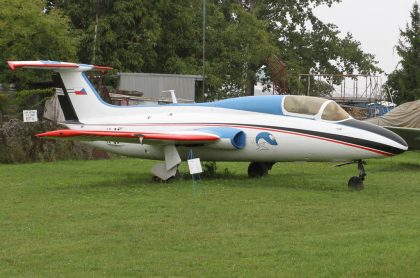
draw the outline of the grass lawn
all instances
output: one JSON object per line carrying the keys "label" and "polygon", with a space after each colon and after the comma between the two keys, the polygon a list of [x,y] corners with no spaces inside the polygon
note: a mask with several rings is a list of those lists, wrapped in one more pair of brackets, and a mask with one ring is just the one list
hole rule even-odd
{"label": "grass lawn", "polygon": [[[246,177],[247,163],[218,163],[219,174],[227,167],[231,174],[221,174],[223,178],[208,178],[197,184],[194,192],[190,178],[166,184],[152,182],[149,170],[154,162],[135,159],[119,159],[104,161],[71,161],[17,165],[0,165],[0,277],[51,277],[108,276],[248,277],[369,276],[420,277],[420,172],[419,153],[410,152],[390,159],[368,161],[366,168],[368,174],[364,191],[348,191],[347,179],[357,173],[356,164],[334,169],[331,163],[277,163],[268,177],[252,180]],[[186,172],[187,167],[183,165],[181,171]]]}

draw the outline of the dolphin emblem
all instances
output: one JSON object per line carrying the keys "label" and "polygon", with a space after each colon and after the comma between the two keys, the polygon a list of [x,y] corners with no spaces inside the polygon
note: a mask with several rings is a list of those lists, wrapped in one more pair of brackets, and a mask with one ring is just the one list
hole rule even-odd
{"label": "dolphin emblem", "polygon": [[261,151],[262,150],[268,150],[267,144],[274,146],[278,145],[278,144],[275,138],[271,133],[265,132],[260,132],[256,137],[257,150]]}

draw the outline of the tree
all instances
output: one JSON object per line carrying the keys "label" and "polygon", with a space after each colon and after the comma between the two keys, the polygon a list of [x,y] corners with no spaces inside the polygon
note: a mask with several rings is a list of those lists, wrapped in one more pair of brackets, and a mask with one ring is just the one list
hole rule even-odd
{"label": "tree", "polygon": [[340,38],[340,32],[334,24],[325,24],[314,15],[313,9],[320,5],[327,5],[329,6],[341,0],[240,0],[244,8],[255,14],[259,20],[264,20],[268,22],[268,32],[272,35],[272,39],[275,43],[278,50],[277,55],[284,61],[287,66],[288,71],[290,91],[295,94],[298,90],[298,86],[303,86],[298,80],[299,73],[326,73],[330,74],[341,73],[370,73],[382,71],[377,66],[373,55],[365,53],[361,50],[360,42],[354,40],[351,34],[348,33],[344,38]]}
{"label": "tree", "polygon": [[401,59],[399,67],[388,76],[387,85],[395,92],[394,99],[397,103],[400,103],[408,101],[412,101],[420,99],[420,67],[419,69],[420,61],[420,12],[418,3],[415,3],[411,12],[410,11],[411,23],[406,25],[405,30],[400,30],[400,37],[398,45],[396,47],[397,52]]}
{"label": "tree", "polygon": [[[200,1],[193,0],[121,1],[123,0],[109,1],[103,0],[105,6],[100,13],[97,26],[96,63],[110,65],[121,71],[171,73],[186,74],[202,74],[202,11]],[[250,66],[257,69],[263,59],[275,47],[270,42],[264,23],[256,19],[255,16],[243,10],[241,6],[235,3],[222,3],[207,1],[207,39],[206,43],[207,53],[206,66],[207,90],[213,94],[208,94],[209,98],[218,98],[229,95],[234,96],[243,94]],[[94,33],[96,7],[88,1],[83,0],[65,1],[48,1],[49,10],[60,9],[69,16],[75,29],[79,29],[82,36],[78,50],[80,61],[90,63],[92,59],[92,46],[94,38]]]}
{"label": "tree", "polygon": [[147,71],[149,66],[157,63],[157,54],[155,50],[161,32],[160,25],[161,18],[157,16],[157,3],[161,1],[144,1],[140,0],[126,1],[118,0],[114,1],[106,0],[77,0],[69,1],[53,0],[49,2],[50,10],[60,10],[70,17],[74,29],[79,31],[81,35],[80,43],[78,46],[78,56],[81,62],[90,64],[93,60],[93,54],[95,35],[96,33],[95,60],[95,64],[104,64],[112,66],[121,71],[137,71],[135,72]]}
{"label": "tree", "polygon": [[[287,64],[292,92],[298,90],[298,74],[312,72],[334,73],[346,71],[348,73],[378,71],[373,56],[362,51],[359,43],[348,34],[343,40],[339,36],[339,32],[334,25],[323,23],[313,15],[312,9],[318,5],[325,4],[330,5],[338,0],[206,0],[207,13],[205,78],[207,99],[217,99],[231,96],[252,95],[254,86],[258,79],[257,72],[265,65],[268,58],[277,55]],[[202,74],[202,14],[201,1],[193,0],[171,0],[142,1],[76,0],[71,1],[49,0],[49,10],[59,9],[70,17],[74,28],[80,31],[79,59],[86,64],[92,61],[94,37],[96,33],[96,63],[110,65],[122,71],[198,74]],[[92,3],[102,2],[100,11]],[[267,72],[264,76],[269,77],[271,73]]]}
{"label": "tree", "polygon": [[257,79],[256,72],[264,63],[267,58],[278,51],[268,31],[266,22],[258,19],[254,14],[248,12],[239,4],[226,2],[219,4],[218,3],[209,5],[209,11],[207,35],[207,45],[208,63],[207,68],[208,82],[211,88],[218,88],[217,93],[213,93],[212,98],[218,98],[238,96],[246,94],[253,95],[253,89]]}
{"label": "tree", "polygon": [[77,39],[71,31],[69,27],[68,19],[58,11],[53,11],[47,15],[44,11],[44,5],[43,1],[39,0],[28,1],[24,0],[0,0],[0,41],[0,61],[2,61],[0,68],[0,82],[17,83],[18,88],[24,87],[27,82],[34,79],[35,75],[28,71],[11,73],[4,61],[11,60],[76,60],[76,49]]}

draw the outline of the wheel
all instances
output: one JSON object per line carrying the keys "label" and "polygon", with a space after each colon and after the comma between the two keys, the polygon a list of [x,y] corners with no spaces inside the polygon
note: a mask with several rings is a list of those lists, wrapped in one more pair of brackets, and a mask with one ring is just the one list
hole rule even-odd
{"label": "wheel", "polygon": [[364,189],[364,183],[363,179],[357,176],[354,176],[349,179],[348,184],[349,189],[353,190],[357,190],[359,191]]}
{"label": "wheel", "polygon": [[249,165],[248,170],[248,176],[252,178],[265,176],[266,175],[268,174],[268,167],[266,163],[251,162]]}

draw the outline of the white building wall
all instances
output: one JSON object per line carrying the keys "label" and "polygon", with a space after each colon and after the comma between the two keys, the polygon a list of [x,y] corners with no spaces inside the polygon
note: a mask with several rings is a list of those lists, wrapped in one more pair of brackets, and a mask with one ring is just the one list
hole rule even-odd
{"label": "white building wall", "polygon": [[175,90],[177,98],[194,101],[195,99],[195,82],[203,80],[201,76],[193,75],[178,75],[162,74],[140,73],[120,73],[120,79],[119,90],[143,92],[145,98],[159,99],[162,98],[170,98],[170,93],[162,93],[162,91],[171,90]]}

